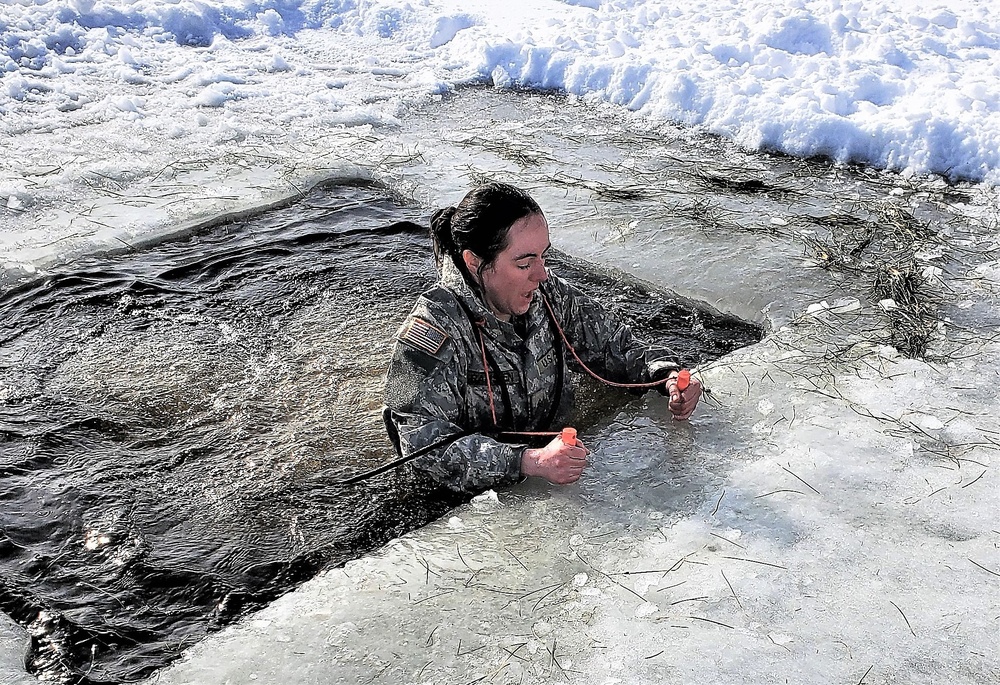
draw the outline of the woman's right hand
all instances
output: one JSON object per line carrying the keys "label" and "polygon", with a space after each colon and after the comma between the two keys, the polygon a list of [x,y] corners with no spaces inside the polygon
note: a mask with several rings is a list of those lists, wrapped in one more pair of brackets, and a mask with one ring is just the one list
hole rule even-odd
{"label": "woman's right hand", "polygon": [[560,436],[556,436],[549,444],[542,448],[526,449],[522,455],[521,468],[522,474],[528,476],[537,476],[545,479],[554,484],[568,484],[577,481],[581,476],[583,469],[588,465],[587,456],[589,452],[580,440],[576,440],[575,445],[569,445],[563,442]]}

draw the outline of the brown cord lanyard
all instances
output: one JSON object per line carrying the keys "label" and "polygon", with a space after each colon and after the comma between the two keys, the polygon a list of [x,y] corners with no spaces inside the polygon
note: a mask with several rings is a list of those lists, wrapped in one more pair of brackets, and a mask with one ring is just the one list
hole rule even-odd
{"label": "brown cord lanyard", "polygon": [[[354,484],[390,470],[438,448],[480,431],[468,430],[447,436],[410,454],[375,469],[338,482],[338,485]],[[568,340],[550,304],[540,289],[539,294],[548,311],[551,321],[558,332],[563,342],[574,358],[587,373],[596,379],[610,386],[625,388],[652,388],[665,383],[670,379],[665,379],[644,383],[619,383],[605,379],[591,370],[582,360]],[[492,420],[495,428],[499,429],[490,374],[490,366],[486,350],[483,328],[485,321],[473,319],[471,313],[467,311],[477,331],[480,344]],[[496,431],[495,436],[528,437],[553,437],[567,434],[563,441],[575,440],[575,430],[566,428],[561,431]],[[682,376],[678,383],[682,391],[687,385],[687,376]],[[687,370],[682,370],[680,374],[688,374]]]}
{"label": "brown cord lanyard", "polygon": [[[648,389],[667,384],[668,378],[642,383],[621,383],[605,379],[590,369],[581,359],[568,339],[555,314],[553,309],[545,295],[539,289],[539,294],[563,343],[576,361],[590,376],[607,385],[614,387],[639,389],[644,388]],[[474,321],[480,344],[490,409],[492,420],[495,428],[499,429],[499,424],[496,413],[492,386],[483,330],[484,320]],[[534,432],[514,431],[500,431],[500,435],[546,437],[560,435],[559,431],[538,431]]]}
{"label": "brown cord lanyard", "polygon": [[655,381],[640,383],[622,383],[611,381],[602,377],[590,369],[581,359],[567,338],[563,330],[555,316],[553,309],[545,296],[539,291],[543,302],[548,310],[562,339],[563,342],[574,358],[587,373],[597,380],[605,384],[613,387],[628,388],[634,388],[638,389],[643,388],[650,389],[660,385],[665,385],[669,378],[660,379]]}

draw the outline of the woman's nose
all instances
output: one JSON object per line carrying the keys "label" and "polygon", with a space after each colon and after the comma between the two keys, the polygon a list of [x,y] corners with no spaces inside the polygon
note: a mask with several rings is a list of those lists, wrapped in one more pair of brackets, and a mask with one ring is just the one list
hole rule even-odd
{"label": "woman's nose", "polygon": [[532,280],[537,283],[540,283],[546,281],[548,277],[547,271],[544,266],[539,264],[535,266],[532,275]]}

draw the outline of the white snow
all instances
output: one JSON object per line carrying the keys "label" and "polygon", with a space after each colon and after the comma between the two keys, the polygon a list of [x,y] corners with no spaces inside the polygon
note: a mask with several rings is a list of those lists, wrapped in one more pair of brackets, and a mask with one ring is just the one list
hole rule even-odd
{"label": "white snow", "polygon": [[[1000,439],[995,330],[977,331],[951,363],[914,361],[857,338],[826,340],[831,331],[899,306],[888,298],[875,307],[832,295],[824,301],[799,303],[802,315],[758,344],[700,370],[722,406],[705,403],[689,424],[672,423],[655,395],[585,437],[600,456],[580,484],[562,489],[534,483],[486,497],[341,569],[325,573],[261,612],[201,643],[153,682],[487,682],[684,683],[719,682],[979,683],[1000,681],[1000,531],[996,448]],[[929,173],[982,183],[981,193],[992,198],[1000,181],[1000,11],[988,0],[785,0],[733,1],[545,0],[22,0],[0,4],[0,266],[33,273],[81,253],[139,243],[279,200],[327,176],[385,174],[378,160],[413,152],[393,136],[409,113],[467,83],[561,89],[585,101],[626,108],[652,121],[673,121],[732,139],[743,146],[887,167],[908,178]],[[996,237],[966,248],[994,254],[958,281],[934,266],[926,274],[995,318],[1000,279]],[[17,666],[21,637],[0,621],[0,681],[28,682]],[[432,182],[415,190],[430,205],[456,199]],[[628,263],[655,271],[639,251]]]}
{"label": "white snow", "polygon": [[[997,183],[1000,157],[1000,18],[987,0],[886,0],[876,3],[824,0],[737,2],[555,2],[288,0],[181,2],[174,0],[26,0],[0,5],[0,137],[4,141],[0,169],[0,263],[36,265],[177,229],[200,217],[262,205],[340,170],[341,158],[360,159],[350,143],[390,133],[402,115],[461,84],[492,81],[499,87],[553,88],[626,107],[654,120],[671,120],[730,137],[746,147],[861,162],[902,172]],[[128,198],[134,211],[107,211],[99,185]],[[246,174],[245,159],[253,157],[256,173]],[[201,167],[197,176],[186,172],[192,163]]]}

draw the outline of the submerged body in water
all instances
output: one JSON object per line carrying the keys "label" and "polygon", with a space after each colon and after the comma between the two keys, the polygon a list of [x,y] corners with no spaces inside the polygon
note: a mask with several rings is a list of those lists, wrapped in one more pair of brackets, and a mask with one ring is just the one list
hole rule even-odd
{"label": "submerged body in water", "polygon": [[[3,504],[0,609],[29,629],[28,668],[39,675],[75,682],[130,681],[161,666],[204,635],[285,592],[326,566],[340,564],[440,515],[461,500],[442,491],[412,491],[410,480],[394,472],[347,488],[336,483],[394,458],[380,419],[382,383],[394,333],[418,293],[431,285],[434,258],[419,211],[393,202],[382,188],[362,184],[321,188],[293,206],[118,258],[94,258],[12,289],[0,299],[2,318],[0,432],[0,478]],[[556,268],[595,293],[615,292],[614,309],[647,337],[671,347],[689,364],[718,356],[759,338],[761,329],[688,303],[621,275],[560,256]],[[584,423],[627,397],[584,392],[580,409]],[[683,325],[665,328],[665,318]]]}
{"label": "submerged body in water", "polygon": [[[456,207],[438,211],[433,215],[431,233],[441,277],[436,287],[423,294],[401,330],[387,375],[387,425],[398,449],[417,471],[458,492],[477,492],[535,475],[560,485],[577,481],[586,465],[587,449],[580,440],[563,441],[552,428],[568,419],[574,402],[567,357],[571,350],[576,371],[595,367],[594,377],[636,389],[657,387],[672,398],[670,408],[676,418],[687,418],[698,402],[700,387],[697,381],[682,394],[676,384],[679,365],[671,350],[645,344],[582,292],[549,272],[545,263],[551,247],[548,225],[539,205],[525,192],[508,184],[490,183],[471,190]],[[547,436],[544,446],[530,447],[530,439]]]}

